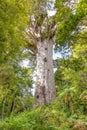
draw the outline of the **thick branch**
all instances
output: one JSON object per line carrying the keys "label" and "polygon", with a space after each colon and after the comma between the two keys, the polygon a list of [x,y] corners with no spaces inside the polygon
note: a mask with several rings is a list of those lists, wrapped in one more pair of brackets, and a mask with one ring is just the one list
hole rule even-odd
{"label": "thick branch", "polygon": [[31,44],[27,39],[26,43],[27,42],[28,49],[31,50],[35,55],[37,52],[37,46],[35,44]]}
{"label": "thick branch", "polygon": [[53,39],[55,35],[56,31],[57,25],[55,18],[56,14],[54,17],[53,15],[51,22],[50,21],[48,26],[49,32],[49,39]]}
{"label": "thick branch", "polygon": [[27,32],[26,33],[28,37],[28,40],[32,41],[31,40],[35,43],[33,44],[36,44],[38,40],[38,38],[35,34],[34,32],[29,31]]}
{"label": "thick branch", "polygon": [[53,29],[52,27],[51,31],[50,29],[49,39],[53,39],[56,33],[56,24]]}
{"label": "thick branch", "polygon": [[29,48],[33,53],[37,53],[37,44],[38,38],[33,32],[29,31],[26,32],[27,36],[26,41],[28,46],[28,50]]}

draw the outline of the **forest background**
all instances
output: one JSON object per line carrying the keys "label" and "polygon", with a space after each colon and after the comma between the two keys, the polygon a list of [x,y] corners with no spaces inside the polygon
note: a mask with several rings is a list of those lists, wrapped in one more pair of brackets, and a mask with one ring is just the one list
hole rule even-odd
{"label": "forest background", "polygon": [[[48,10],[56,10],[56,13],[54,15],[50,16],[50,20],[49,27],[51,29],[50,25],[55,21],[56,29],[55,33],[49,36],[54,36],[55,46],[54,50],[56,55],[61,54],[61,57],[57,57],[57,58],[53,60],[53,65],[54,63],[53,69],[55,69],[54,76],[55,85],[56,91],[56,95],[55,99],[48,104],[43,103],[34,108],[35,98],[32,92],[34,83],[33,79],[33,75],[35,70],[36,63],[35,46],[31,40],[29,39],[29,35],[27,31],[31,22],[30,16],[34,14],[30,9],[36,8],[35,4],[40,3],[40,0],[33,0],[35,1],[27,0],[0,0],[0,130],[60,130],[87,130],[87,0],[79,0],[81,1],[76,0],[72,1],[66,0],[59,0],[53,1],[49,0],[47,5]],[[41,36],[42,39],[46,39],[48,36],[48,32],[44,31]],[[38,18],[40,26],[42,24],[39,15],[36,14]],[[24,62],[27,60],[28,62],[27,67],[24,66]],[[54,7],[51,6],[54,4]]]}

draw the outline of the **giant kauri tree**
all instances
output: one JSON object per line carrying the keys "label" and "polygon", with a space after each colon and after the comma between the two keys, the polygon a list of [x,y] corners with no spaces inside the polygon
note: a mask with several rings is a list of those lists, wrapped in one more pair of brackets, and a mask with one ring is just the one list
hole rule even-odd
{"label": "giant kauri tree", "polygon": [[29,19],[29,25],[27,31],[28,45],[30,50],[37,55],[36,56],[36,74],[35,91],[35,103],[36,105],[45,104],[49,104],[54,98],[55,100],[55,89],[54,82],[53,65],[53,49],[54,39],[56,23],[55,22],[55,17],[53,16],[49,16],[48,11],[48,5],[51,9],[51,4],[53,4],[48,1],[50,0],[36,0],[34,1],[30,1],[31,5],[31,7],[29,9],[29,14],[30,12]]}

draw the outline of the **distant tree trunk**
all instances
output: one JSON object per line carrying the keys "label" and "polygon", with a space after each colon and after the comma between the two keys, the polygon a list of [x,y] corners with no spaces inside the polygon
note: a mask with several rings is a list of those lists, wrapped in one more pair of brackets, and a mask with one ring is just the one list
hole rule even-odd
{"label": "distant tree trunk", "polygon": [[40,105],[41,104],[48,104],[53,100],[55,99],[55,91],[54,80],[53,65],[53,40],[46,39],[46,40],[39,42],[38,41],[37,48],[37,59],[36,74],[35,92],[35,102],[36,106]]}
{"label": "distant tree trunk", "polygon": [[5,98],[2,103],[2,120],[4,120],[4,116],[5,112],[4,114],[5,107],[5,104],[6,98]]}
{"label": "distant tree trunk", "polygon": [[15,103],[16,94],[15,94],[12,100],[10,110],[10,114],[13,112]]}

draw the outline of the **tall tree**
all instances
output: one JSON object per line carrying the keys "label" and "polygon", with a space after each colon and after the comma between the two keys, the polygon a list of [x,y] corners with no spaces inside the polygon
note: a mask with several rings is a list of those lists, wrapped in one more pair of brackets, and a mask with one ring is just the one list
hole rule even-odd
{"label": "tall tree", "polygon": [[37,0],[33,1],[30,1],[31,5],[31,8],[29,10],[31,13],[31,15],[29,15],[29,26],[27,30],[29,46],[29,50],[30,48],[36,55],[36,74],[35,91],[35,103],[36,105],[45,104],[49,104],[54,98],[55,100],[55,89],[54,82],[53,65],[53,46],[54,42],[55,28],[55,17],[51,16],[49,16],[47,10],[48,12],[48,6],[51,7],[49,0]]}

